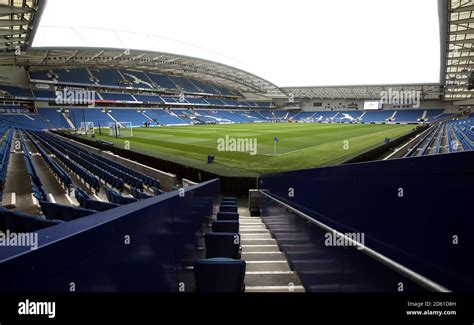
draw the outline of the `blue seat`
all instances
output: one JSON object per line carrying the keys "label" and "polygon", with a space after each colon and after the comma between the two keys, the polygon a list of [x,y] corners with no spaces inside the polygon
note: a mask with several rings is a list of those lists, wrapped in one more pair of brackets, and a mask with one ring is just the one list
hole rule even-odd
{"label": "blue seat", "polygon": [[159,188],[153,187],[152,189],[155,196],[161,195],[167,193],[165,192]]}
{"label": "blue seat", "polygon": [[12,232],[20,233],[24,233],[36,231],[44,228],[59,224],[64,222],[57,220],[49,220],[41,218],[42,217],[32,216],[18,211],[14,212],[0,207],[0,231],[4,232],[8,230]]}
{"label": "blue seat", "polygon": [[219,257],[236,259],[240,259],[241,257],[240,235],[237,233],[214,233],[213,232],[205,234],[206,259]]}
{"label": "blue seat", "polygon": [[235,221],[215,221],[213,222],[212,223],[212,232],[227,233],[239,233],[239,222]]}
{"label": "blue seat", "polygon": [[236,212],[218,212],[217,215],[217,220],[220,221],[238,221],[239,219],[239,214]]}
{"label": "blue seat", "polygon": [[244,284],[246,265],[245,261],[225,258],[213,258],[211,259],[200,259],[193,262],[196,285],[196,291],[201,292],[241,292],[245,291],[245,284]]}
{"label": "blue seat", "polygon": [[219,208],[219,212],[238,212],[238,207],[235,205],[225,205],[221,204]]}
{"label": "blue seat", "polygon": [[69,221],[97,213],[97,211],[91,210],[75,207],[62,205],[44,201],[40,201],[39,203],[46,218],[52,220],[58,220]]}
{"label": "blue seat", "polygon": [[112,189],[108,188],[106,188],[106,192],[107,198],[111,203],[122,205],[133,203],[138,201],[137,199],[128,197],[124,197],[118,192]]}
{"label": "blue seat", "polygon": [[220,206],[221,205],[237,205],[237,201],[236,200],[228,199],[224,200],[225,199],[221,200]]}
{"label": "blue seat", "polygon": [[83,208],[91,210],[100,211],[100,212],[109,210],[118,207],[120,207],[120,205],[112,203],[99,201],[94,200],[90,199],[86,199],[88,200],[85,200],[84,205],[81,205]]}
{"label": "blue seat", "polygon": [[143,192],[136,188],[132,188],[132,194],[134,197],[135,198],[139,200],[144,200],[152,197],[154,197]]}

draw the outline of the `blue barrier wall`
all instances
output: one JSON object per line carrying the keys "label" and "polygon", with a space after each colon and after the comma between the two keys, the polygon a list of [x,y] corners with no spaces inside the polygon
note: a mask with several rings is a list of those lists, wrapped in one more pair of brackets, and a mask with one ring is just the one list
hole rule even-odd
{"label": "blue barrier wall", "polygon": [[[365,245],[449,289],[461,292],[474,290],[474,264],[470,256],[474,247],[472,209],[472,195],[474,191],[474,152],[459,153],[347,165],[277,174],[264,175],[260,180],[260,188],[314,218],[343,233],[364,233]],[[307,255],[293,257],[290,251],[290,261],[303,271],[302,281],[310,286],[324,283],[305,274],[318,269],[318,249],[322,251],[322,261],[333,260],[336,268],[358,265],[357,270],[365,270],[366,275],[358,271],[352,276],[366,282],[372,277],[372,282],[361,285],[369,291],[379,288],[384,291],[395,286],[386,287],[372,275],[381,276],[379,271],[372,273],[371,261],[357,258],[359,252],[348,254],[351,249],[327,248],[321,240],[324,235],[300,220],[285,209],[269,203],[267,199],[262,200],[264,220],[271,230],[272,216],[279,216],[281,225],[287,223],[286,237],[292,242],[307,244]],[[345,283],[340,279],[338,290],[346,290]],[[340,255],[356,259],[350,263]],[[273,227],[275,237],[280,236]],[[395,276],[389,283],[398,281]]]}
{"label": "blue barrier wall", "polygon": [[203,250],[199,247],[202,240],[202,227],[208,224],[212,213],[212,206],[220,191],[220,180],[213,180],[187,188],[183,197],[176,191],[79,219],[38,231],[39,246],[35,251],[22,247],[0,247],[0,276],[2,280],[1,292],[68,292],[73,286],[77,292],[158,292],[194,291],[193,271],[189,267],[194,259],[203,257]]}

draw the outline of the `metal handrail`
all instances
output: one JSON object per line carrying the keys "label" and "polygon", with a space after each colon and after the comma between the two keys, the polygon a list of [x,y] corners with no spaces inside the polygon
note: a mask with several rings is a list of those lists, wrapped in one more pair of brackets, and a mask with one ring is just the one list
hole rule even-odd
{"label": "metal handrail", "polygon": [[302,217],[315,225],[328,232],[334,233],[336,235],[342,237],[353,246],[357,247],[360,250],[377,261],[383,264],[417,284],[433,292],[444,292],[446,293],[451,292],[450,290],[403,265],[376,251],[364,245],[327,225],[315,219],[291,206],[284,202],[279,200],[262,190],[259,190],[259,192],[281,205]]}

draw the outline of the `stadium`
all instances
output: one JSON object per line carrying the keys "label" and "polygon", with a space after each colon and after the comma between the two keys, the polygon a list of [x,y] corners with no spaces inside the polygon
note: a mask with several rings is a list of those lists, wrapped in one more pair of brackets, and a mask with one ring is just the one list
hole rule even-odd
{"label": "stadium", "polygon": [[[470,201],[474,188],[474,59],[472,55],[474,5],[468,0],[425,0],[407,10],[395,5],[381,16],[373,0],[343,1],[347,13],[336,12],[337,5],[316,1],[324,13],[309,10],[300,0],[289,9],[276,0],[272,19],[276,22],[279,10],[299,15],[301,22],[258,31],[257,26],[229,26],[222,8],[211,1],[169,3],[140,1],[150,9],[159,8],[159,20],[132,18],[123,3],[113,8],[109,1],[87,1],[75,7],[76,14],[61,15],[71,3],[66,1],[0,0],[0,156],[0,275],[3,280],[0,295],[16,294],[139,293],[280,293],[290,300],[302,293],[362,293],[409,294],[470,293],[474,291],[472,216]],[[243,1],[236,9],[264,24],[263,1]],[[164,14],[174,7],[182,9],[182,25]],[[352,10],[371,11],[370,22],[353,18]],[[334,26],[338,15],[354,21],[353,28]],[[384,35],[383,20],[394,22],[395,34]],[[399,38],[404,29],[413,33],[402,42],[387,43],[387,39]],[[291,26],[300,24],[315,30],[291,30]],[[75,25],[84,14],[90,15],[84,25]],[[364,37],[372,37],[368,47],[360,48]],[[215,16],[207,21],[197,19],[205,14]],[[294,39],[286,45],[283,40],[291,34]],[[121,19],[128,19],[128,26],[121,28]],[[403,11],[405,22],[396,14]]]}

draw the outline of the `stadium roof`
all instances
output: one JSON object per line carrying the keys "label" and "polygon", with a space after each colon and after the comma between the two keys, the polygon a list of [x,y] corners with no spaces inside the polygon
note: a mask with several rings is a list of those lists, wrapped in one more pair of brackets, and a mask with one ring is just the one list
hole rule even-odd
{"label": "stadium roof", "polygon": [[445,89],[445,98],[455,100],[469,99],[473,98],[473,91],[468,90],[468,80],[470,75],[474,70],[474,49],[473,45],[474,39],[474,3],[470,0],[449,0],[449,11],[448,22],[449,28],[447,45],[446,50],[446,66]]}
{"label": "stadium roof", "polygon": [[293,94],[295,98],[312,99],[380,99],[382,91],[394,90],[413,91],[420,91],[421,97],[423,99],[439,99],[443,92],[443,87],[438,84],[434,84],[432,85],[381,85],[377,86],[373,85],[361,86],[346,86],[310,87],[288,87],[284,88],[285,93],[289,94]]}
{"label": "stadium roof", "polygon": [[37,0],[0,0],[0,52],[7,51],[13,51],[17,49],[24,49],[30,40],[31,32],[33,28],[33,22],[39,9]]}
{"label": "stadium roof", "polygon": [[[0,4],[0,14],[6,18],[0,21],[0,32],[3,36],[0,40],[0,65],[7,66],[16,65],[29,67],[33,69],[38,68],[68,66],[86,67],[114,66],[126,68],[135,68],[187,76],[202,80],[225,85],[233,89],[237,89],[244,93],[256,93],[277,99],[292,94],[299,98],[322,98],[375,99],[380,97],[380,92],[386,88],[422,91],[424,98],[438,98],[444,91],[445,99],[472,99],[472,92],[467,90],[468,77],[473,65],[473,57],[471,53],[473,34],[472,25],[474,21],[473,14],[474,6],[468,0],[439,0],[441,31],[442,57],[442,72],[441,84],[446,83],[445,88],[440,90],[439,84],[394,85],[386,86],[369,85],[365,86],[295,87],[280,88],[271,82],[246,71],[224,64],[189,56],[161,52],[137,50],[126,51],[116,48],[58,47],[36,48],[30,47],[36,31],[45,1],[41,0],[0,0],[6,4]],[[15,55],[16,46],[20,46],[23,51],[20,55]],[[445,23],[449,24],[449,34],[442,30]]]}
{"label": "stadium roof", "polygon": [[310,86],[420,83],[440,83],[440,47],[438,5],[437,0],[351,0],[326,1],[290,0],[228,0],[224,2],[216,0],[136,0],[132,2],[118,2],[114,0],[48,0],[32,47],[81,47],[126,48],[145,51],[171,53],[209,60],[250,72],[279,86]]}
{"label": "stadium roof", "polygon": [[31,48],[20,55],[15,55],[14,53],[0,54],[0,65],[16,65],[39,69],[59,67],[104,67],[111,66],[123,68],[141,69],[186,76],[227,86],[245,93],[259,93],[273,98],[286,97],[278,87],[270,82],[248,72],[222,64],[206,60],[180,55],[159,52],[116,49],[84,48]]}

